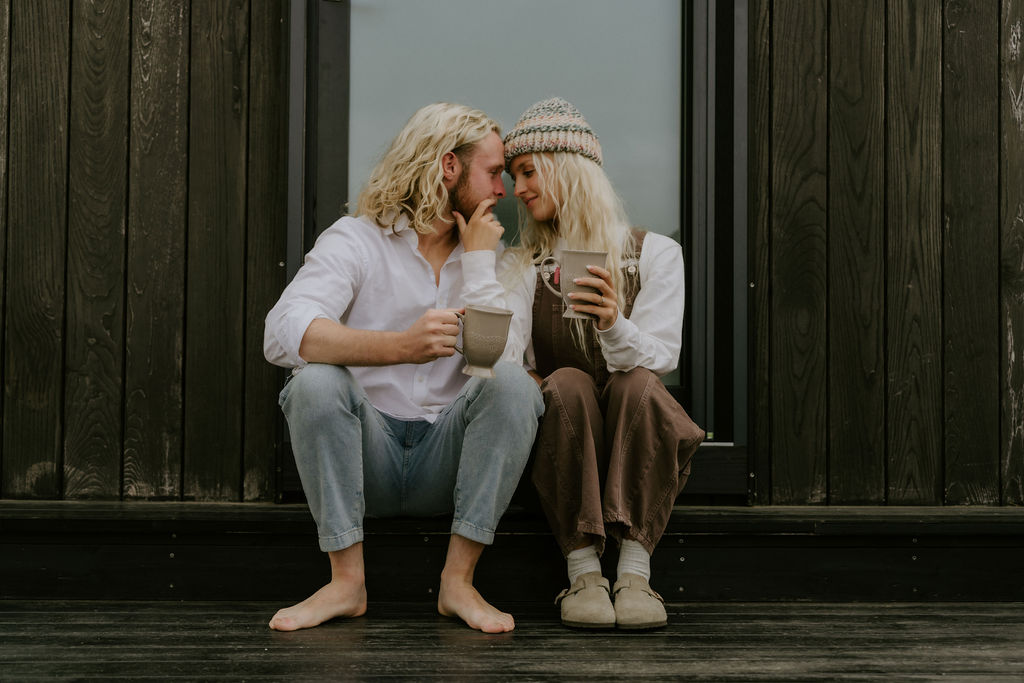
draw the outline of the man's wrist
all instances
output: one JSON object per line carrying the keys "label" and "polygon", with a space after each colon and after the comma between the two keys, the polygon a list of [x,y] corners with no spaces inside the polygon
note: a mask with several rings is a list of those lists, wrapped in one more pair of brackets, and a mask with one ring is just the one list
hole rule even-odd
{"label": "man's wrist", "polygon": [[395,365],[410,362],[411,354],[409,350],[409,344],[410,336],[408,330],[396,332],[395,343],[390,346],[394,349],[394,357],[389,359],[388,365]]}

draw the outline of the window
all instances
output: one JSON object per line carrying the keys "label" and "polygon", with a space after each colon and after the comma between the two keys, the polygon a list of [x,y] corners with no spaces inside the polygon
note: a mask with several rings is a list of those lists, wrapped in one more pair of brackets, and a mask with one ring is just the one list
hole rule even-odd
{"label": "window", "polygon": [[[747,431],[746,22],[746,0],[641,0],[627,3],[615,0],[292,0],[291,28],[290,217],[289,272],[293,274],[318,233],[347,211],[379,155],[411,114],[425,103],[447,99],[483,109],[509,129],[529,104],[558,94],[577,105],[601,139],[607,170],[635,224],[672,237],[682,244],[687,268],[687,309],[680,369],[663,380],[709,436],[694,468],[700,493],[745,495],[747,482]],[[517,218],[509,181],[507,195],[495,210],[510,235]]]}

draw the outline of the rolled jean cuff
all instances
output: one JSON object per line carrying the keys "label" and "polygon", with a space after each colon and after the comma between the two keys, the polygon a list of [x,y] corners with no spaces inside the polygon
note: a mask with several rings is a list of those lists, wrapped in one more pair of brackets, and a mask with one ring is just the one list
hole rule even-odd
{"label": "rolled jean cuff", "polygon": [[358,527],[349,531],[339,535],[327,537],[319,536],[319,546],[322,552],[331,552],[345,549],[364,540],[364,535],[362,527]]}
{"label": "rolled jean cuff", "polygon": [[494,543],[495,533],[493,530],[487,530],[461,520],[453,520],[451,529],[451,533],[485,545],[490,545]]}

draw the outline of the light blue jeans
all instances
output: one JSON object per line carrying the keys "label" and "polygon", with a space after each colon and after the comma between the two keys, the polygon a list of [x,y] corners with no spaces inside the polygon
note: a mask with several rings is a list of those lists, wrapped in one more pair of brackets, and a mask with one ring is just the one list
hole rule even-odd
{"label": "light blue jeans", "polygon": [[288,423],[297,468],[318,532],[320,549],[326,552],[344,549],[363,540],[363,517],[430,516],[454,513],[451,533],[488,545],[525,469],[544,406],[538,385],[519,365],[498,363],[494,379],[471,378],[454,401],[443,410],[435,422],[399,419],[378,412],[346,367],[310,363],[284,386],[279,399]]}

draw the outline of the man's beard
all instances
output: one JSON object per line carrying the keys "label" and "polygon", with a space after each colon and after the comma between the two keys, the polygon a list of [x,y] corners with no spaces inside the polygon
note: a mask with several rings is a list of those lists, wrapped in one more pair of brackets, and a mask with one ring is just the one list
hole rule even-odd
{"label": "man's beard", "polygon": [[456,182],[455,186],[449,191],[449,208],[460,213],[467,221],[475,210],[476,205],[470,205],[468,176],[470,167],[466,166],[463,170]]}

